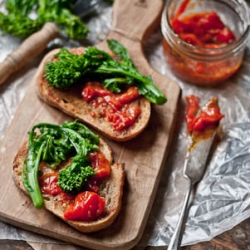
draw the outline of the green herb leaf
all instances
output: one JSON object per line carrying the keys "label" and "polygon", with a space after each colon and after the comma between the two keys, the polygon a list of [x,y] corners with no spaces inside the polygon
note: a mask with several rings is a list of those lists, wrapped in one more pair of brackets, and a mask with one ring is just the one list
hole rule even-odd
{"label": "green herb leaf", "polygon": [[[5,4],[8,14],[0,13],[0,29],[7,33],[17,36],[23,39],[29,36],[40,29],[47,22],[53,22],[57,24],[61,30],[65,33],[72,39],[81,41],[85,39],[88,32],[88,28],[86,24],[77,16],[72,13],[72,8],[75,0],[68,1],[66,0],[6,0]],[[31,14],[34,16],[31,19]]]}

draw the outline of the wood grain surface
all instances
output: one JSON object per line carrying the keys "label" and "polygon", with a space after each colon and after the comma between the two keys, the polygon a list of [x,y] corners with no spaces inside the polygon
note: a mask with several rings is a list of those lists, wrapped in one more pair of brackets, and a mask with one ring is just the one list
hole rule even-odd
{"label": "wood grain surface", "polygon": [[[227,231],[208,242],[199,243],[194,245],[183,247],[179,250],[250,250],[250,218],[231,229],[232,230]],[[3,250],[58,250],[60,246],[56,245],[36,243],[28,243],[23,241],[15,240],[0,240],[0,249]],[[134,247],[133,250],[166,250],[166,247],[153,247],[147,246],[149,247]],[[85,248],[83,249],[73,248],[69,246],[66,250],[89,250]]]}
{"label": "wood grain surface", "polygon": [[[152,113],[149,124],[145,131],[133,140],[123,143],[118,143],[107,140],[113,150],[116,161],[125,163],[126,179],[123,201],[123,206],[119,216],[113,225],[107,229],[93,234],[82,234],[55,217],[44,209],[36,210],[31,203],[29,198],[22,193],[14,184],[11,174],[13,159],[21,143],[27,140],[27,132],[35,124],[39,122],[47,122],[60,123],[71,118],[39,100],[36,94],[35,80],[41,69],[39,68],[35,76],[29,79],[30,85],[22,102],[9,128],[1,145],[0,152],[1,171],[0,180],[0,190],[1,194],[0,201],[0,219],[15,226],[72,243],[94,249],[131,249],[140,240],[152,206],[172,137],[180,92],[178,85],[155,71],[150,67],[144,56],[143,49],[143,42],[154,28],[158,26],[163,5],[163,1],[146,1],[134,0],[130,1],[116,0],[113,9],[113,22],[111,31],[107,38],[119,40],[128,50],[135,64],[144,75],[151,75],[156,85],[161,89],[168,99],[167,103],[161,106],[152,106]],[[105,41],[97,47],[107,49]]]}

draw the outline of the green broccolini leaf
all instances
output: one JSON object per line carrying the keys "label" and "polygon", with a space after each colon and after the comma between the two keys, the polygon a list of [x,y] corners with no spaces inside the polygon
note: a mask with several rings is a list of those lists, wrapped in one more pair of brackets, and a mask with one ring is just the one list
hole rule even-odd
{"label": "green broccolini leaf", "polygon": [[66,122],[61,125],[57,125],[49,123],[41,123],[37,124],[29,131],[28,154],[24,166],[22,176],[22,180],[25,188],[29,194],[36,208],[41,208],[44,204],[43,199],[38,181],[38,174],[40,162],[43,161],[50,167],[55,169],[59,166],[61,162],[71,157],[73,162],[63,170],[59,172],[59,184],[63,190],[70,192],[74,192],[83,186],[88,179],[95,174],[95,171],[89,166],[90,164],[88,157],[88,153],[98,150],[99,141],[99,137],[91,132],[86,126],[75,121],[73,122]]}
{"label": "green broccolini leaf", "polygon": [[[110,65],[112,69],[111,74],[113,73],[119,75],[125,76],[125,78],[128,82],[128,84],[132,84],[133,83],[138,87],[139,91],[140,94],[144,96],[151,102],[157,104],[164,104],[167,100],[163,93],[155,86],[150,76],[145,76],[140,73],[136,68],[133,63],[125,47],[117,41],[115,40],[108,40],[108,45],[112,52],[113,51],[122,61],[118,64],[114,63],[114,65]],[[98,70],[100,72],[108,70],[106,69],[104,64],[104,67],[99,67]],[[116,67],[114,70],[112,66]],[[106,83],[105,82],[106,78],[104,81],[104,85]],[[112,64],[114,60],[115,59],[113,59]],[[114,79],[113,82],[115,83]]]}
{"label": "green broccolini leaf", "polygon": [[64,128],[68,128],[76,131],[84,138],[88,138],[91,144],[96,145],[100,144],[99,143],[99,136],[95,134],[91,131],[85,126],[83,124],[76,121],[72,121],[74,122],[65,122],[61,125],[63,129]]}
{"label": "green broccolini leaf", "polygon": [[136,69],[132,61],[128,52],[125,47],[115,40],[107,40],[108,46],[112,52],[113,52],[122,60],[122,64],[126,64],[129,67],[135,68]]}

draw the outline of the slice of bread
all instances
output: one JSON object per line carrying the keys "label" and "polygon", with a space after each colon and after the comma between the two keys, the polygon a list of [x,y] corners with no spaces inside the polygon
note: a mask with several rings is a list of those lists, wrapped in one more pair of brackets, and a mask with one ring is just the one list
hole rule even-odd
{"label": "slice of bread", "polygon": [[[38,69],[36,77],[36,81],[38,89],[38,94],[40,98],[48,104],[57,108],[72,117],[75,118],[102,133],[109,138],[116,141],[125,141],[129,140],[133,138],[143,131],[148,124],[151,112],[151,105],[149,101],[143,97],[141,97],[130,104],[129,105],[137,104],[141,108],[141,113],[133,125],[120,131],[115,130],[110,122],[108,122],[105,118],[101,117],[96,118],[91,115],[94,109],[93,106],[84,101],[81,95],[82,89],[84,83],[80,83],[66,89],[61,89],[55,88],[50,86],[47,81],[44,77],[44,69],[46,62],[51,61],[55,54],[59,52],[59,50],[53,50],[45,56],[40,65]],[[69,50],[73,53],[80,54],[84,52],[84,48],[76,48]]]}
{"label": "slice of bread", "polygon": [[[99,188],[98,194],[105,199],[105,209],[101,216],[97,220],[89,222],[69,221],[64,218],[64,212],[66,208],[65,204],[57,200],[58,197],[43,193],[45,208],[73,227],[82,232],[86,233],[95,232],[100,230],[106,228],[111,225],[119,213],[121,206],[122,202],[123,188],[125,175],[124,168],[124,164],[117,163],[113,163],[112,153],[110,147],[101,139],[99,149],[104,155],[108,161],[112,164],[111,169],[110,177],[102,182]],[[13,166],[13,175],[14,181],[18,187],[28,195],[23,185],[22,180],[22,171],[23,167],[28,151],[28,144],[26,141],[20,148],[17,154],[14,159]],[[46,167],[46,171],[50,171],[50,169]],[[43,167],[41,165],[45,163],[41,163],[39,167]]]}

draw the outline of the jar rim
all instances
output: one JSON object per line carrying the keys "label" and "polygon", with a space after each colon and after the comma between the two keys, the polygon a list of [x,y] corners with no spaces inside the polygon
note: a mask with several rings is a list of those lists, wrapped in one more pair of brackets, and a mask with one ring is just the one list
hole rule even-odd
{"label": "jar rim", "polygon": [[191,44],[186,42],[177,35],[172,28],[171,24],[169,22],[168,13],[167,13],[169,5],[169,0],[168,2],[165,6],[162,13],[161,24],[161,29],[164,37],[165,37],[167,30],[166,32],[166,27],[168,27],[168,31],[171,32],[170,36],[174,37],[175,42],[178,44],[178,48],[181,48],[182,52],[186,54],[188,54],[193,57],[200,56],[204,57],[204,54],[206,57],[213,58],[218,58],[222,56],[224,57],[225,56],[229,53],[236,52],[236,51],[241,49],[245,44],[248,38],[250,30],[250,14],[248,10],[248,7],[245,1],[241,1],[241,3],[246,10],[247,15],[247,19],[244,32],[238,39],[230,44],[227,45],[219,48],[205,48],[197,46]]}

